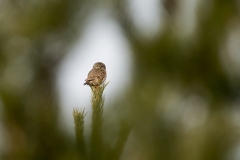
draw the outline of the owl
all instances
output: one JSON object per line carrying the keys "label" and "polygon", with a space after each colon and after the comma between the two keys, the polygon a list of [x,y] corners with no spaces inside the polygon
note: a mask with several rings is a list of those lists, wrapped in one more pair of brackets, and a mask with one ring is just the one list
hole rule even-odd
{"label": "owl", "polygon": [[92,70],[88,73],[88,76],[86,80],[85,79],[86,83],[85,81],[84,85],[95,86],[99,86],[105,81],[106,77],[106,68],[105,64],[100,62],[96,62],[93,66]]}

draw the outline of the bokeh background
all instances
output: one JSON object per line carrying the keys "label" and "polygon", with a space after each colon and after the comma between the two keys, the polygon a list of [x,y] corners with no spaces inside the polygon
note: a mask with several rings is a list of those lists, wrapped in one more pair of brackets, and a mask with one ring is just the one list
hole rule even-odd
{"label": "bokeh background", "polygon": [[91,106],[90,101],[91,91],[89,87],[83,86],[84,80],[95,62],[102,62],[106,63],[109,84],[105,90],[105,103],[103,117],[103,135],[104,143],[113,147],[116,143],[121,121],[128,124],[132,127],[120,159],[124,160],[240,160],[240,0],[102,0],[98,1],[74,0],[0,0],[0,160],[36,160],[49,159],[53,160],[80,159],[76,146],[72,113],[74,107],[85,108],[86,112],[84,134],[88,151],[91,132]]}

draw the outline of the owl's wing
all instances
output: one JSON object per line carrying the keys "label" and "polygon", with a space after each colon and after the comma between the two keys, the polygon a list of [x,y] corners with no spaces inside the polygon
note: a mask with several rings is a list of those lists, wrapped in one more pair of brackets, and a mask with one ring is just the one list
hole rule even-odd
{"label": "owl's wing", "polygon": [[86,81],[93,80],[96,78],[98,78],[102,77],[106,75],[106,72],[101,70],[100,72],[100,70],[92,69],[88,74],[88,79],[87,77]]}

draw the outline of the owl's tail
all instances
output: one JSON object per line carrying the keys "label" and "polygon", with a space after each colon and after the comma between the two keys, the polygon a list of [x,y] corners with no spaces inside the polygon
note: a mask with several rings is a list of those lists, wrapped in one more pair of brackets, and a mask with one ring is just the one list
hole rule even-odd
{"label": "owl's tail", "polygon": [[82,85],[89,85],[89,81],[87,81]]}

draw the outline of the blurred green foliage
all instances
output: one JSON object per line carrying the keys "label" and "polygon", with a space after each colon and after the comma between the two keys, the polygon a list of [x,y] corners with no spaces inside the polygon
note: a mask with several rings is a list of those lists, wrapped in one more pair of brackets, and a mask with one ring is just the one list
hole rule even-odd
{"label": "blurred green foliage", "polygon": [[[110,109],[106,110],[106,128],[103,132],[103,138],[119,145],[120,150],[124,147],[122,155],[112,151],[108,159],[147,160],[161,159],[168,160],[234,160],[234,151],[239,145],[239,125],[236,120],[239,115],[239,96],[240,82],[239,75],[229,74],[222,61],[229,58],[227,52],[224,48],[227,42],[227,36],[231,31],[230,27],[233,22],[239,29],[239,15],[240,9],[238,0],[220,0],[202,1],[197,7],[196,28],[193,35],[182,39],[177,33],[177,27],[173,25],[172,20],[176,17],[180,1],[174,0],[167,0],[161,1],[168,18],[163,31],[152,40],[146,39],[133,29],[133,24],[126,10],[126,1],[102,1],[97,3],[93,1],[61,0],[37,0],[33,1],[1,0],[0,5],[0,119],[3,146],[0,152],[0,159],[9,160],[32,159],[36,160],[49,159],[53,160],[80,159],[79,149],[73,141],[59,129],[58,124],[59,109],[57,104],[55,90],[55,70],[63,59],[72,43],[77,37],[81,36],[81,28],[88,16],[99,3],[107,3],[115,12],[115,18],[123,30],[133,51],[134,67],[133,79],[127,90],[126,97],[115,101],[115,105]],[[116,132],[113,128],[118,124],[116,119],[123,119],[122,127]],[[124,131],[128,129],[129,125],[133,126],[128,138]],[[121,144],[121,139],[128,139],[127,144]],[[112,146],[106,146],[110,151]]]}

